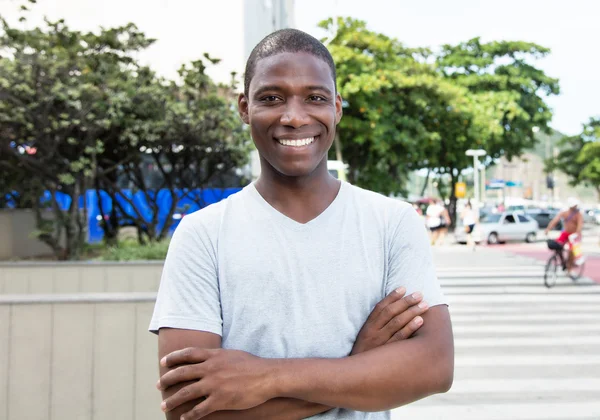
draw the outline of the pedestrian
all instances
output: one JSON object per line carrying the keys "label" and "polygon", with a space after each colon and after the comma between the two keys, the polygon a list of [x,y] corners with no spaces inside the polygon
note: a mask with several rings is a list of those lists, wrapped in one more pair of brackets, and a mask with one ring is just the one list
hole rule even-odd
{"label": "pedestrian", "polygon": [[447,229],[450,223],[450,218],[446,209],[443,205],[443,202],[439,199],[433,199],[432,203],[427,207],[426,213],[427,225],[430,231],[431,244],[435,246],[443,242]]}
{"label": "pedestrian", "polygon": [[247,125],[260,156],[261,172],[259,179],[231,197],[185,217],[175,232],[166,259],[150,330],[158,334],[161,377],[157,385],[163,396],[162,407],[168,419],[198,419],[216,411],[219,419],[261,419],[306,418],[322,413],[318,419],[390,419],[389,409],[450,389],[453,375],[453,341],[448,308],[436,277],[425,229],[411,205],[341,182],[328,173],[326,160],[342,115],[342,99],[336,88],[335,66],[328,50],[315,38],[298,30],[284,29],[268,36],[253,49],[246,66],[244,89],[238,101],[241,118]]}
{"label": "pedestrian", "polygon": [[450,219],[449,213],[443,201],[439,200],[439,204],[442,208],[442,225],[440,231],[439,229],[438,243],[442,245],[445,243],[445,239],[448,233],[451,222],[451,217]]}
{"label": "pedestrian", "polygon": [[476,214],[472,207],[470,200],[468,200],[461,214],[461,217],[466,234],[467,240],[467,246],[471,247],[474,251],[476,245],[473,239],[473,232],[477,222]]}

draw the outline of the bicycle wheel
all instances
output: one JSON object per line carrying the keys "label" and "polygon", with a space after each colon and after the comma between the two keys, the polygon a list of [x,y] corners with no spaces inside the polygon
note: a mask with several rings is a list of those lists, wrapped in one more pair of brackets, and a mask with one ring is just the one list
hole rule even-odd
{"label": "bicycle wheel", "polygon": [[558,275],[558,271],[559,263],[557,255],[553,255],[548,261],[545,268],[544,281],[545,287],[549,288],[553,287],[556,283]]}

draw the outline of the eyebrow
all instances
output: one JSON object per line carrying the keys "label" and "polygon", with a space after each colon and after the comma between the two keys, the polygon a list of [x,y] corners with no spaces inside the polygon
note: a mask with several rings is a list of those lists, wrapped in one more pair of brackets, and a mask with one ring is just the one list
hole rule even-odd
{"label": "eyebrow", "polygon": [[255,96],[255,97],[260,95],[267,91],[281,91],[282,89],[281,87],[274,85],[266,85],[259,88],[255,91],[253,96]]}
{"label": "eyebrow", "polygon": [[310,90],[320,90],[330,95],[333,95],[333,92],[328,87],[321,85],[316,85],[312,86],[308,86],[307,89]]}
{"label": "eyebrow", "polygon": [[[266,85],[259,88],[255,91],[253,96],[258,96],[268,91],[281,91],[284,89],[280,86],[274,85]],[[333,95],[332,90],[327,87],[323,85],[311,85],[313,86],[308,86],[304,89],[313,91],[318,90],[322,91],[329,95]]]}

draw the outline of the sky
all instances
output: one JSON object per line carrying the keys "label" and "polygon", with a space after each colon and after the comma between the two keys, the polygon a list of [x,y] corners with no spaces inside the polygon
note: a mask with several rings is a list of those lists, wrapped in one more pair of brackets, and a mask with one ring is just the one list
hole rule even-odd
{"label": "sky", "polygon": [[[434,48],[446,43],[457,43],[478,36],[484,41],[499,40],[521,40],[534,42],[552,49],[552,54],[536,63],[549,75],[560,80],[561,95],[547,99],[554,111],[553,128],[570,135],[580,132],[582,124],[594,116],[600,116],[600,65],[598,21],[600,14],[600,0],[419,0],[295,0],[295,27],[319,37],[324,35],[317,27],[318,22],[332,16],[348,16],[365,20],[370,29],[398,39],[409,46]],[[149,65],[163,76],[172,78],[181,64],[199,58],[205,51],[224,60],[219,66],[209,70],[209,75],[222,82],[228,81],[232,70],[242,73],[244,63],[243,26],[243,0],[39,0],[30,17],[30,25],[38,24],[44,14],[52,19],[64,18],[70,27],[81,30],[97,30],[100,26],[109,27],[133,22],[149,36],[159,39],[152,47],[140,54],[140,61]],[[16,23],[18,0],[0,0],[0,15]]]}
{"label": "sky", "polygon": [[453,44],[479,36],[483,41],[502,40],[518,40],[534,42],[553,50],[549,56],[536,62],[548,75],[559,79],[561,91],[559,96],[548,98],[548,102],[555,112],[551,127],[571,136],[580,132],[583,123],[593,116],[600,116],[600,54],[598,50],[600,35],[598,28],[600,21],[600,1],[596,0],[423,0],[368,0],[296,0],[295,15],[296,27],[318,37],[324,34],[316,26],[318,22],[332,16],[348,16],[366,21],[369,29],[396,38],[410,47],[437,47],[446,43]]}

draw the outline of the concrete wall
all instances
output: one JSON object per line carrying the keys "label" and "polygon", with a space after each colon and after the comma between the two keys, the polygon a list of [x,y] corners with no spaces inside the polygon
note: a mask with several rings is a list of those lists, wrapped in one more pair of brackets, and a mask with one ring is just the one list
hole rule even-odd
{"label": "concrete wall", "polygon": [[47,255],[52,255],[52,249],[42,242],[29,236],[36,229],[35,216],[32,210],[18,209],[20,210],[0,210],[0,260],[4,260],[12,258],[26,258]]}
{"label": "concrete wall", "polygon": [[34,262],[0,263],[0,295],[15,294],[94,293],[127,292],[156,292],[159,285],[163,262],[143,262],[122,263],[70,262]]}
{"label": "concrete wall", "polygon": [[38,295],[0,296],[0,419],[13,420],[142,420],[165,419],[159,408],[160,394],[155,387],[158,376],[157,340],[147,329],[154,303],[155,293],[137,294],[129,293],[120,295],[110,294],[78,295]]}
{"label": "concrete wall", "polygon": [[73,262],[19,262],[15,263],[0,263],[0,420],[7,420],[85,420],[154,420],[165,419],[160,409],[160,394],[155,387],[158,376],[157,338],[147,331],[162,271],[162,262],[105,263]]}

